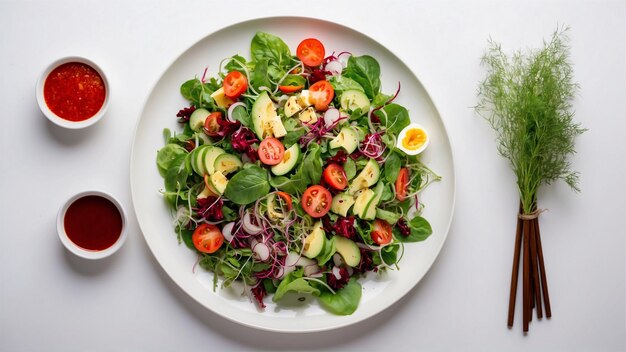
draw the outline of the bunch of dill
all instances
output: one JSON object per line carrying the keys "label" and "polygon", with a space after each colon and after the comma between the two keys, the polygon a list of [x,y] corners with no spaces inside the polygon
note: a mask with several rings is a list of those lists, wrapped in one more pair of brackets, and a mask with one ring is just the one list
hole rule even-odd
{"label": "bunch of dill", "polygon": [[575,153],[574,138],[585,131],[579,124],[573,122],[572,101],[580,87],[573,80],[573,69],[569,61],[568,28],[554,31],[550,42],[544,42],[544,49],[527,53],[518,50],[509,57],[502,50],[500,45],[490,40],[490,45],[482,59],[482,63],[487,69],[487,77],[479,86],[479,102],[475,110],[485,118],[496,132],[499,153],[510,161],[512,168],[516,175],[523,212],[528,214],[536,210],[537,202],[537,191],[540,186],[562,179],[574,190],[578,191],[578,173],[571,170],[569,156]]}
{"label": "bunch of dill", "polygon": [[500,45],[491,40],[481,63],[487,68],[487,77],[479,84],[477,113],[485,118],[496,132],[499,153],[509,161],[517,177],[520,201],[509,298],[508,327],[513,325],[520,258],[523,258],[522,276],[523,288],[523,331],[527,332],[532,316],[532,311],[536,308],[538,320],[542,318],[542,300],[545,307],[546,317],[552,317],[538,218],[540,212],[537,206],[537,193],[539,188],[560,179],[565,181],[573,190],[578,191],[578,173],[571,170],[569,157],[575,153],[574,139],[586,130],[573,121],[572,102],[579,88],[573,81],[573,70],[569,58],[567,28],[556,31],[542,49],[528,52],[517,51],[509,57],[502,50]]}

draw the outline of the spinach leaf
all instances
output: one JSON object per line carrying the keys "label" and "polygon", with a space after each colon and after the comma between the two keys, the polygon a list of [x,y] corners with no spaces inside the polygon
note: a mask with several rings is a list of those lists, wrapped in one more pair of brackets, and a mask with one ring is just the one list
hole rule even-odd
{"label": "spinach leaf", "polygon": [[164,183],[166,191],[171,191],[176,192],[180,190],[186,183],[187,179],[190,175],[192,171],[187,157],[190,154],[186,153],[176,156],[171,162],[165,174]]}
{"label": "spinach leaf", "polygon": [[263,58],[256,62],[255,70],[252,74],[251,84],[254,88],[258,89],[262,87],[272,88],[272,83],[269,76],[268,70],[269,58]]}
{"label": "spinach leaf", "polygon": [[224,195],[233,202],[240,205],[245,205],[253,202],[269,193],[270,187],[268,179],[268,174],[266,170],[256,165],[251,165],[251,166],[243,169],[236,173],[227,184]]}
{"label": "spinach leaf", "polygon": [[240,106],[235,107],[232,112],[232,118],[237,121],[241,122],[243,126],[250,127],[252,126],[251,118],[245,107],[240,105]]}
{"label": "spinach leaf", "polygon": [[384,164],[384,173],[386,181],[391,184],[395,183],[398,177],[399,172],[401,168],[401,159],[397,152],[391,152],[388,156]]}
{"label": "spinach leaf", "polygon": [[234,55],[228,62],[225,66],[225,70],[228,72],[233,71],[238,71],[244,74],[245,74],[245,70],[247,62],[245,58],[239,55]]}
{"label": "spinach leaf", "polygon": [[196,78],[195,79],[189,80],[183,83],[180,88],[181,95],[190,102],[197,108],[202,107],[206,108],[212,111],[216,109],[214,100],[209,96],[222,86],[213,77],[207,82],[202,82]]}
{"label": "spinach leaf", "polygon": [[286,149],[290,147],[294,144],[298,143],[301,137],[304,135],[305,131],[304,129],[300,129],[298,130],[288,131],[282,141]]}
{"label": "spinach leaf", "polygon": [[303,161],[302,168],[304,175],[307,179],[307,184],[319,184],[322,174],[322,168],[321,149],[319,145],[313,143],[309,145],[308,152]]}
{"label": "spinach leaf", "polygon": [[281,83],[282,86],[292,85],[293,86],[303,86],[306,84],[306,80],[303,76],[299,75],[290,74],[285,77],[285,78]]}
{"label": "spinach leaf", "polygon": [[417,242],[422,241],[428,238],[432,233],[432,228],[428,221],[424,218],[420,216],[416,216],[407,223],[411,231],[410,235],[406,237],[397,232],[395,237],[401,242]]}
{"label": "spinach leaf", "polygon": [[352,79],[348,77],[344,76],[332,76],[329,80],[335,92],[335,96],[340,96],[343,91],[350,90],[357,90],[363,92],[365,92],[363,88],[359,83]]}
{"label": "spinach leaf", "polygon": [[326,264],[332,257],[336,251],[336,247],[335,238],[334,235],[330,240],[326,239],[324,242],[324,245],[320,254],[316,257],[318,264],[318,265],[322,266]]}
{"label": "spinach leaf", "polygon": [[253,62],[258,62],[268,58],[276,64],[281,67],[289,65],[292,59],[290,50],[283,40],[276,36],[262,32],[257,32],[251,42],[251,53]]}
{"label": "spinach leaf", "polygon": [[380,73],[380,65],[373,57],[366,55],[358,57],[356,56],[351,56],[348,61],[348,64],[345,71],[344,76],[355,81],[363,87],[364,92],[370,100],[374,99],[379,93],[381,88]]}
{"label": "spinach leaf", "polygon": [[181,155],[184,155],[188,153],[184,148],[176,144],[171,143],[167,144],[157,152],[157,158],[156,160],[158,169],[161,176],[164,177],[173,161]]}
{"label": "spinach leaf", "polygon": [[382,125],[385,126],[390,133],[399,134],[402,129],[410,124],[410,119],[409,114],[407,109],[400,105],[392,103],[385,106],[379,110],[374,113],[380,120]]}
{"label": "spinach leaf", "polygon": [[393,95],[388,95],[381,93],[380,93],[376,95],[372,101],[372,106],[377,107],[381,106],[387,102],[387,101],[393,97]]}
{"label": "spinach leaf", "polygon": [[341,289],[334,294],[328,291],[324,291],[320,294],[319,299],[320,305],[331,313],[339,315],[349,315],[355,312],[359,304],[361,298],[362,290],[361,286],[355,278],[351,278],[349,282]]}
{"label": "spinach leaf", "polygon": [[286,293],[290,291],[294,291],[300,293],[310,293],[314,295],[319,295],[320,292],[319,289],[312,287],[302,276],[302,270],[298,270],[288,274],[281,282],[277,288],[275,293],[272,299],[275,302],[279,301],[284,295]]}
{"label": "spinach leaf", "polygon": [[344,170],[346,173],[347,180],[350,180],[356,176],[356,165],[353,159],[349,158],[347,158],[345,163],[343,164]]}

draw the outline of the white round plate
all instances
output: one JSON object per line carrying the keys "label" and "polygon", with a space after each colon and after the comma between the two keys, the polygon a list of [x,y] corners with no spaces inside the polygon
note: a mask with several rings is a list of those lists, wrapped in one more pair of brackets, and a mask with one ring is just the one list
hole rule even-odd
{"label": "white round plate", "polygon": [[[225,318],[250,327],[281,332],[308,332],[334,329],[356,323],[379,313],[400,299],[418,283],[433,264],[445,241],[453,214],[455,195],[455,178],[451,145],[442,120],[427,92],[416,77],[404,63],[379,43],[356,31],[337,24],[315,19],[291,17],[275,17],[248,21],[230,26],[207,36],[185,51],[164,73],[149,96],[137,126],[132,150],[130,170],[132,197],[138,222],[149,247],[159,263],[176,284],[200,304]],[[379,61],[381,68],[382,92],[393,95],[400,81],[403,87],[396,101],[409,110],[412,121],[420,123],[430,131],[431,143],[422,156],[422,161],[442,176],[442,180],[433,184],[422,193],[420,201],[427,205],[423,214],[432,225],[433,233],[425,242],[406,244],[399,271],[391,271],[382,276],[372,275],[362,279],[363,293],[360,305],[355,313],[349,316],[335,316],[325,311],[313,300],[276,305],[266,298],[267,309],[260,311],[248,298],[235,295],[228,289],[213,290],[212,274],[194,266],[198,256],[183,244],[178,244],[172,224],[171,214],[159,191],[163,189],[163,181],[158,172],[155,159],[157,150],[163,146],[163,128],[180,131],[175,114],[180,109],[189,105],[179,94],[180,84],[194,77],[201,77],[204,70],[208,66],[207,76],[215,76],[221,60],[237,53],[249,59],[251,39],[257,31],[264,31],[281,37],[293,52],[302,39],[315,36],[324,43],[327,53],[348,51],[356,55],[369,54]]]}

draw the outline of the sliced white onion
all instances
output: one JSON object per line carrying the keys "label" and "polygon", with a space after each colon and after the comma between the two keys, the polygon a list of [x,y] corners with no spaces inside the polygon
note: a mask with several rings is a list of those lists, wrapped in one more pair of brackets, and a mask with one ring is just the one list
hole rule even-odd
{"label": "sliced white onion", "polygon": [[324,114],[324,118],[325,128],[329,128],[335,124],[340,119],[341,115],[339,110],[335,108],[329,108]]}
{"label": "sliced white onion", "polygon": [[226,118],[227,116],[227,120],[231,122],[235,122],[235,121],[232,116],[233,114],[234,109],[239,106],[243,106],[245,110],[246,106],[243,102],[237,102],[233,104],[228,108]]}
{"label": "sliced white onion", "polygon": [[276,280],[277,279],[281,280],[282,279],[290,273],[294,271],[295,271],[296,267],[294,266],[289,266],[291,267],[283,266],[285,267],[280,267],[276,276]]}
{"label": "sliced white onion", "polygon": [[289,252],[285,260],[285,267],[293,267],[297,266],[304,267],[314,265],[317,263],[313,260],[305,257],[295,252]]}
{"label": "sliced white onion", "polygon": [[259,242],[254,239],[252,239],[251,244],[251,248],[252,250],[258,258],[259,260],[263,261],[263,262],[268,260],[270,255],[270,250],[267,244],[265,243]]}
{"label": "sliced white onion", "polygon": [[234,222],[230,222],[225,225],[224,226],[222,229],[222,233],[224,237],[225,240],[230,243],[231,241],[232,243],[233,235],[232,231],[233,229],[235,224]]}
{"label": "sliced white onion", "polygon": [[254,235],[260,234],[262,232],[262,228],[252,223],[252,219],[251,218],[250,213],[246,213],[243,217],[243,227],[245,231],[249,234]]}
{"label": "sliced white onion", "polygon": [[338,60],[333,60],[326,64],[325,69],[325,70],[329,71],[333,75],[340,75],[342,72],[343,68],[343,64]]}
{"label": "sliced white onion", "polygon": [[351,54],[346,52],[342,52],[344,53],[339,54],[337,58],[337,62],[338,60],[342,65],[343,67],[347,67],[347,65],[348,61],[351,56]]}

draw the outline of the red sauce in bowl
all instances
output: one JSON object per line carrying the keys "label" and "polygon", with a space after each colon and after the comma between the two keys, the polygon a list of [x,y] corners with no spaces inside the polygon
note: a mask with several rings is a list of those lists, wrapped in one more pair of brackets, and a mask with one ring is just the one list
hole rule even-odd
{"label": "red sauce in bowl", "polygon": [[88,195],[75,200],[68,208],[64,217],[64,227],[67,235],[71,242],[84,249],[94,251],[100,251],[111,247],[121,236],[123,224],[120,212],[116,205],[108,199],[97,195]]}
{"label": "red sauce in bowl", "polygon": [[44,85],[43,91],[45,102],[49,109],[56,115],[66,120],[73,121],[83,121],[92,117],[100,110],[104,103],[106,94],[107,94],[104,82],[99,73],[92,67],[86,64],[78,62],[69,62],[61,65],[55,68],[46,78]]}

